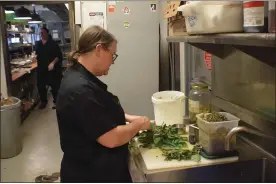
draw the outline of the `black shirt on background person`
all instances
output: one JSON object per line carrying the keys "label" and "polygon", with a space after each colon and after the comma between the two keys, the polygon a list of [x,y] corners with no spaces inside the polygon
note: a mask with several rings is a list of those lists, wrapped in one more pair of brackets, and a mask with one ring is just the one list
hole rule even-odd
{"label": "black shirt on background person", "polygon": [[126,114],[120,104],[118,98],[107,90],[107,86],[96,77],[98,76],[107,75],[110,67],[116,59],[117,42],[113,35],[98,26],[92,26],[85,31],[81,36],[78,43],[78,50],[69,55],[69,60],[75,62],[74,66],[70,67],[65,73],[61,83],[57,98],[57,117],[60,136],[60,140],[61,148],[64,154],[61,163],[61,170],[60,172],[61,182],[132,182],[128,168],[128,142],[141,130],[148,130],[152,128],[149,119],[146,117],[130,115]]}
{"label": "black shirt on background person", "polygon": [[62,59],[63,61],[62,53],[57,43],[52,39],[51,35],[49,35],[49,30],[46,28],[41,28],[41,37],[42,39],[36,43],[35,48],[36,53],[37,57],[36,58],[38,63],[37,74],[37,85],[41,101],[40,109],[42,109],[46,107],[48,100],[47,93],[47,89],[46,87],[48,84],[51,88],[52,95],[53,95],[54,102],[55,104],[56,100],[57,93],[59,89],[62,76]]}

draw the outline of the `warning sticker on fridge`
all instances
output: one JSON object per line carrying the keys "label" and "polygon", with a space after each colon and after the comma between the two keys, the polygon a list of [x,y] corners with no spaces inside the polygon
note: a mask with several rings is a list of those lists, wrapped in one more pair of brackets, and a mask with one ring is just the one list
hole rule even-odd
{"label": "warning sticker on fridge", "polygon": [[116,1],[108,1],[108,5],[114,5],[115,6],[116,5]]}
{"label": "warning sticker on fridge", "polygon": [[156,7],[157,9],[156,5],[157,6],[156,4],[152,4],[151,3],[150,8],[152,12],[156,12]]}
{"label": "warning sticker on fridge", "polygon": [[128,21],[124,21],[123,25],[124,25],[125,28],[129,28],[130,24]]}
{"label": "warning sticker on fridge", "polygon": [[211,56],[212,56],[210,53],[206,52],[204,52],[204,59],[207,69],[211,70],[212,68]]}
{"label": "warning sticker on fridge", "polygon": [[104,26],[104,16],[103,12],[91,12],[89,13],[91,24],[96,25],[97,25],[103,28]]}
{"label": "warning sticker on fridge", "polygon": [[126,15],[130,14],[130,9],[127,7],[126,6],[123,10],[124,14]]}
{"label": "warning sticker on fridge", "polygon": [[115,11],[115,5],[109,5],[108,7],[108,11],[112,13]]}

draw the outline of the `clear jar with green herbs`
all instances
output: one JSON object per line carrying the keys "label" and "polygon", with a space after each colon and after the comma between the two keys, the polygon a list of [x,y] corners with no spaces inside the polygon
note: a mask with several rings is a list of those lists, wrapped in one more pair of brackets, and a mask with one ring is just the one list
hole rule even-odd
{"label": "clear jar with green herbs", "polygon": [[197,82],[192,84],[191,85],[191,89],[189,93],[189,116],[190,120],[192,123],[196,123],[196,115],[202,113],[206,113],[210,112],[211,100],[211,95],[207,84]]}

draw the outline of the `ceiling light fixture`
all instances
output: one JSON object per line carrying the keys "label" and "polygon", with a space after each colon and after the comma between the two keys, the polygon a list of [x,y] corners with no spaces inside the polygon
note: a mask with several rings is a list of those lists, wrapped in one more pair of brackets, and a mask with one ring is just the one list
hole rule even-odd
{"label": "ceiling light fixture", "polygon": [[22,6],[16,10],[15,9],[15,13],[16,17],[13,19],[15,19],[19,20],[17,19],[26,20],[32,19],[31,16],[31,15],[30,11]]}
{"label": "ceiling light fixture", "polygon": [[42,23],[42,21],[43,21],[37,13],[36,14],[35,8],[33,5],[33,12],[31,16],[32,20],[31,20],[27,23],[31,24],[35,24]]}
{"label": "ceiling light fixture", "polygon": [[13,7],[7,7],[3,8],[5,9],[5,14],[11,14],[15,12]]}

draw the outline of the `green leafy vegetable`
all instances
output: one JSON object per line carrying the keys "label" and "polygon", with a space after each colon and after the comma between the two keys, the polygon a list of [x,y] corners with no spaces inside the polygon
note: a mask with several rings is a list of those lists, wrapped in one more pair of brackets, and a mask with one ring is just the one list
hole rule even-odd
{"label": "green leafy vegetable", "polygon": [[166,126],[167,125],[163,125],[161,126],[154,126],[152,131],[145,131],[139,134],[138,139],[138,140],[141,144],[141,147],[150,149],[153,148],[159,148],[162,152],[164,157],[165,155],[167,161],[168,160],[189,160],[191,159],[196,161],[200,161],[199,150],[200,150],[198,146],[195,146],[192,150],[188,149],[187,148],[187,144],[188,138],[183,136],[178,133],[178,129],[176,126],[172,125]]}
{"label": "green leafy vegetable", "polygon": [[187,146],[187,138],[182,136],[178,134],[178,130],[176,126],[169,126],[163,125],[161,126],[154,126],[154,129],[151,131],[145,131],[139,134],[138,138],[139,142],[143,145],[140,145],[145,148],[163,148],[170,149],[168,148],[179,149]]}
{"label": "green leafy vegetable", "polygon": [[163,154],[166,158],[165,160],[169,161],[172,160],[179,160],[177,161],[186,160],[193,160],[197,162],[199,162],[201,157],[200,157],[199,153],[200,151],[200,147],[196,146],[191,150],[187,149],[178,149],[166,150],[162,150]]}
{"label": "green leafy vegetable", "polygon": [[227,121],[227,118],[224,116],[216,112],[213,112],[209,114],[204,114],[202,115],[202,119],[203,119],[209,122],[214,122]]}

